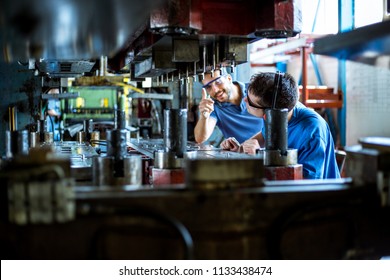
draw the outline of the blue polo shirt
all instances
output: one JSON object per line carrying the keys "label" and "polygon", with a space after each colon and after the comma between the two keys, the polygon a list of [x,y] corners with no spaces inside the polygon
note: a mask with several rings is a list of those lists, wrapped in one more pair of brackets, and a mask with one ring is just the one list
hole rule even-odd
{"label": "blue polo shirt", "polygon": [[244,98],[247,94],[244,84],[239,82],[234,82],[235,85],[239,85],[243,93],[243,97],[241,101],[240,106],[238,106],[229,102],[225,102],[221,103],[214,99],[214,111],[209,115],[217,120],[216,124],[222,133],[224,135],[225,139],[229,137],[234,137],[241,143],[250,138],[257,133],[262,130],[263,126],[263,119],[256,117],[252,115],[247,111],[246,104]]}

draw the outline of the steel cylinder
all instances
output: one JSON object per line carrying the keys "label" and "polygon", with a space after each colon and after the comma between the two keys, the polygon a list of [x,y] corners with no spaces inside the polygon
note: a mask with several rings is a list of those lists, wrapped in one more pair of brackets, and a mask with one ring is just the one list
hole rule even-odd
{"label": "steel cylinder", "polygon": [[92,147],[97,147],[95,148],[99,147],[100,135],[100,131],[95,131],[91,132],[91,137],[90,142]]}
{"label": "steel cylinder", "polygon": [[184,158],[178,158],[174,153],[170,152],[166,152],[161,150],[158,150],[154,152],[154,168],[161,169],[174,169],[183,168],[184,166]]}
{"label": "steel cylinder", "polygon": [[288,135],[287,126],[288,120],[287,122],[288,109],[265,109],[266,116],[265,125],[266,137],[265,142],[266,140],[265,146],[266,150],[275,150],[286,151],[288,147]]}
{"label": "steel cylinder", "polygon": [[264,153],[264,165],[267,166],[283,166],[294,165],[298,163],[298,154],[297,149],[288,149],[284,151],[278,150],[265,150]]}
{"label": "steel cylinder", "polygon": [[124,184],[135,185],[142,185],[142,172],[143,168],[142,161],[142,156],[138,155],[133,155],[129,156],[126,156],[123,161],[124,161]]}
{"label": "steel cylinder", "polygon": [[113,181],[113,167],[114,161],[113,157],[94,157],[92,163],[93,185],[98,186],[102,186],[111,185]]}
{"label": "steel cylinder", "polygon": [[20,154],[27,155],[29,151],[29,135],[27,130],[21,130],[23,131],[18,131],[17,136],[17,154]]}
{"label": "steel cylinder", "polygon": [[83,122],[83,130],[85,134],[85,140],[88,141],[90,140],[91,133],[93,130],[94,124],[92,119],[85,119]]}
{"label": "steel cylinder", "polygon": [[81,144],[85,142],[86,138],[86,132],[82,131],[78,131],[80,132],[77,132],[76,137],[78,143]]}
{"label": "steel cylinder", "polygon": [[126,115],[125,111],[121,110],[118,110],[117,113],[117,123],[118,129],[125,129],[126,127]]}
{"label": "steel cylinder", "polygon": [[187,147],[187,109],[164,109],[164,149],[166,152],[170,152],[174,153],[177,157],[182,157],[186,151]]}
{"label": "steel cylinder", "polygon": [[47,129],[46,125],[46,121],[44,120],[39,120],[37,123],[37,130],[39,134],[39,142],[44,142],[45,140],[45,135],[44,135]]}
{"label": "steel cylinder", "polygon": [[29,142],[30,148],[33,148],[39,146],[40,140],[40,136],[39,132],[30,132],[29,137]]}
{"label": "steel cylinder", "polygon": [[106,131],[107,147],[107,154],[108,156],[112,156],[117,160],[123,160],[123,159],[127,154],[127,136],[128,134],[126,129],[117,129],[113,130],[110,130]]}
{"label": "steel cylinder", "polygon": [[29,135],[27,130],[22,130],[20,131],[6,131],[5,140],[6,156],[7,158],[11,158],[18,155],[27,155],[29,151]]}
{"label": "steel cylinder", "polygon": [[12,140],[11,131],[7,130],[5,133],[5,148],[6,158],[12,158],[13,154],[12,153]]}

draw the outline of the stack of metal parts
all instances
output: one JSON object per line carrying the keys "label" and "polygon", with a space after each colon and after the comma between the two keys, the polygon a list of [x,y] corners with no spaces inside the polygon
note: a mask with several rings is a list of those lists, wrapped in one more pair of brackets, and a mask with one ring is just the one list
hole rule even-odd
{"label": "stack of metal parts", "polygon": [[93,185],[103,187],[101,186],[124,185],[142,185],[142,156],[138,155],[129,155],[127,151],[127,140],[130,132],[125,129],[116,129],[114,130],[110,130],[106,132],[107,142],[107,155],[95,157],[93,159],[93,172],[92,176],[93,180]]}
{"label": "stack of metal parts", "polygon": [[184,163],[187,150],[187,109],[166,109],[164,112],[164,150],[156,150],[154,154],[154,166],[152,170],[153,185],[176,184],[184,183],[185,174]]}
{"label": "stack of metal parts", "polygon": [[390,138],[382,137],[367,137],[359,139],[360,145],[356,145],[346,148],[347,155],[345,165],[346,176],[351,177],[355,186],[371,186],[376,187],[380,195],[382,206],[389,206],[390,204]]}
{"label": "stack of metal parts", "polygon": [[126,185],[142,185],[142,156],[138,155],[129,155],[127,151],[127,145],[130,139],[130,131],[126,129],[125,113],[123,100],[122,99],[116,116],[117,129],[115,129],[106,131],[107,155],[103,157],[94,157],[93,162],[93,172],[92,176],[94,185],[97,186]]}
{"label": "stack of metal parts", "polygon": [[0,176],[6,183],[6,187],[2,188],[2,197],[7,199],[7,203],[2,204],[7,206],[8,220],[13,223],[21,225],[28,224],[47,224],[61,222],[66,222],[74,219],[75,215],[75,209],[74,194],[73,190],[74,182],[70,172],[70,158],[58,157],[50,147],[34,148],[30,150],[28,155],[17,155],[6,162],[0,171]]}

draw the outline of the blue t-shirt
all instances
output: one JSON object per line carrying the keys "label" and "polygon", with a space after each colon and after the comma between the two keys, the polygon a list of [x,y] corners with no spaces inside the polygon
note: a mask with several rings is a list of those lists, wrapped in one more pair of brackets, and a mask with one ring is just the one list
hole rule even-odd
{"label": "blue t-shirt", "polygon": [[302,103],[298,102],[294,108],[292,117],[288,123],[288,148],[297,149],[298,155],[298,163],[303,164],[303,177],[306,179],[315,179],[340,178],[340,175],[335,156],[334,143],[328,124],[320,115],[313,110],[306,107]]}
{"label": "blue t-shirt", "polygon": [[214,99],[214,111],[209,115],[217,120],[216,124],[222,133],[224,135],[225,139],[229,137],[234,137],[241,143],[250,138],[257,133],[262,130],[263,126],[263,119],[257,117],[252,115],[247,111],[246,104],[243,98],[246,96],[247,92],[245,88],[245,85],[239,82],[234,82],[234,84],[240,86],[243,96],[241,101],[240,106],[238,106],[229,102],[225,102],[221,103]]}

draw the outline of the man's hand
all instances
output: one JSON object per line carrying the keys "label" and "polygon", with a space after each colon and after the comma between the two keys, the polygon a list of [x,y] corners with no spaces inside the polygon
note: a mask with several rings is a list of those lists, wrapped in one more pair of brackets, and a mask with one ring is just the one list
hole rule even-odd
{"label": "man's hand", "polygon": [[214,101],[208,97],[208,95],[205,89],[202,89],[202,98],[199,104],[199,111],[200,111],[202,116],[207,119],[211,113],[212,112],[214,111]]}
{"label": "man's hand", "polygon": [[259,143],[257,139],[249,139],[242,143],[241,148],[242,146],[242,152],[248,154],[256,154],[256,150],[260,149],[260,147]]}
{"label": "man's hand", "polygon": [[239,152],[240,148],[240,144],[234,137],[230,137],[226,139],[221,143],[220,147],[225,150],[229,150],[235,152]]}

